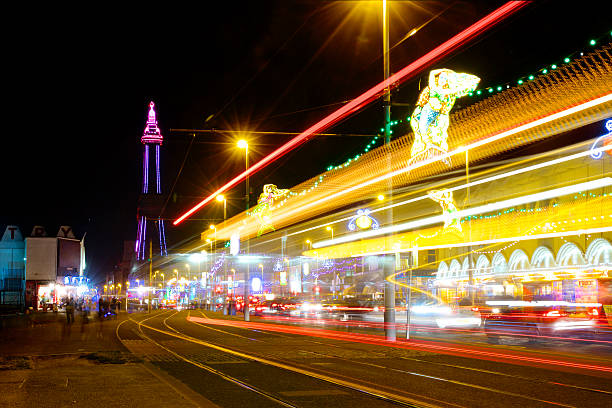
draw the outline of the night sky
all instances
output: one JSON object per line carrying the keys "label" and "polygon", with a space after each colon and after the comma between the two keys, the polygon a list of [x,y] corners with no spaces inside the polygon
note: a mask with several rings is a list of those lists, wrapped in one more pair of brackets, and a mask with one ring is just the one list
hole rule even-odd
{"label": "night sky", "polygon": [[[380,2],[356,6],[356,2],[286,1],[218,2],[213,8],[173,9],[142,8],[136,13],[117,8],[65,9],[55,5],[48,9],[21,10],[5,17],[11,35],[5,35],[4,66],[9,68],[3,84],[6,106],[3,110],[2,193],[0,228],[17,223],[26,237],[34,225],[42,225],[54,236],[60,225],[72,225],[79,238],[85,233],[89,276],[102,278],[120,259],[123,240],[135,240],[137,199],[140,186],[141,138],[150,99],[156,103],[159,125],[165,138],[162,150],[162,188],[166,194],[176,181],[162,216],[173,219],[244,169],[243,151],[234,148],[237,137],[223,132],[193,135],[170,129],[253,130],[299,132],[382,79],[382,44]],[[516,82],[517,78],[556,62],[575,51],[588,50],[588,40],[610,32],[610,5],[604,2],[537,1],[465,48],[435,65],[481,76],[481,87]],[[399,69],[504,3],[487,1],[460,2],[390,2],[391,46],[411,30],[441,14],[391,51],[391,72]],[[250,179],[255,200],[264,183],[272,183],[286,189],[362,151],[367,139],[355,137],[322,137],[301,147]],[[328,132],[375,134],[382,124],[382,104],[375,104]],[[197,235],[213,219],[222,218],[222,206],[211,205],[177,228],[168,226],[169,244]],[[408,117],[429,69],[393,93],[393,101],[405,105],[393,106],[392,119]],[[291,138],[287,135],[249,136],[252,163]],[[236,199],[244,194],[244,183],[229,192],[228,217],[239,212],[244,204]],[[471,101],[458,99],[455,110]]]}

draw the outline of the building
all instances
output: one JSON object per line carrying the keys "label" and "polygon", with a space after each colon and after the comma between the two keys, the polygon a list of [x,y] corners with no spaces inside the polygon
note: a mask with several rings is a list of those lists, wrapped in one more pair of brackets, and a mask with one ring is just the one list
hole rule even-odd
{"label": "building", "polygon": [[0,243],[0,310],[15,309],[24,307],[25,302],[25,244],[20,229],[14,225],[8,225],[5,230]]}
{"label": "building", "polygon": [[25,270],[26,286],[26,306],[34,308],[45,308],[50,305],[58,305],[64,297],[69,296],[77,297],[83,295],[87,290],[88,279],[84,276],[85,258],[84,240],[77,240],[70,226],[61,226],[56,237],[48,237],[43,226],[35,226],[30,237],[25,238],[25,252],[26,266]]}

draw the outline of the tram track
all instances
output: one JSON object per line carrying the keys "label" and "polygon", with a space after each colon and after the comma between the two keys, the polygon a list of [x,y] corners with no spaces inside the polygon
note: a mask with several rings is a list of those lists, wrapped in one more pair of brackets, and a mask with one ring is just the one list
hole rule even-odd
{"label": "tram track", "polygon": [[[301,378],[306,377],[354,393],[359,393],[364,398],[399,406],[417,407],[472,406],[461,401],[449,401],[444,398],[436,399],[434,395],[423,395],[400,386],[401,381],[395,384],[378,381],[370,382],[366,379],[382,378],[387,373],[395,373],[399,376],[419,378],[423,380],[471,390],[513,400],[513,406],[522,406],[516,402],[523,400],[523,406],[547,406],[576,407],[575,398],[550,397],[558,389],[567,395],[568,390],[583,395],[593,394],[599,398],[609,398],[612,391],[568,383],[549,378],[538,378],[537,374],[531,376],[492,370],[449,362],[435,361],[412,357],[398,356],[401,360],[414,362],[418,366],[407,369],[392,359],[385,360],[388,364],[379,364],[347,358],[322,351],[315,351],[298,348],[292,349],[294,353],[304,355],[310,354],[314,358],[334,360],[343,372],[329,369],[328,363],[297,363],[293,357],[285,358],[265,352],[277,345],[273,338],[282,337],[288,341],[299,339],[303,343],[327,347],[331,350],[349,350],[350,344],[337,345],[330,342],[313,340],[305,336],[283,334],[257,327],[226,326],[222,329],[185,319],[181,312],[166,311],[140,319],[130,319],[121,323],[117,328],[117,336],[121,341],[120,326],[125,323],[124,330],[129,325],[140,338],[172,356],[176,359],[213,375],[279,406],[292,407],[304,406],[304,400],[293,398],[271,386],[236,373],[227,372],[227,367],[218,368],[197,360],[188,352],[168,345],[171,341],[189,344],[191,348],[204,348],[258,365],[264,365]],[[506,379],[502,384],[517,384],[516,388],[506,386],[498,387],[492,386],[484,381],[466,381],[462,376],[470,378],[487,378],[493,376]],[[541,396],[533,384],[541,384],[549,395]],[[220,340],[234,338],[231,346]],[[364,348],[354,347],[354,353],[364,352]],[[207,330],[215,340],[205,339]],[[453,371],[445,371],[448,375],[440,375],[440,369]],[[459,375],[458,372],[474,373],[475,377],[468,374]],[[182,321],[189,325],[181,328]],[[248,348],[255,348],[264,352],[255,351]],[[439,367],[434,370],[426,367]]]}
{"label": "tram track", "polygon": [[[529,401],[550,405],[569,407],[574,407],[574,405],[557,402],[509,391],[453,379],[411,371],[361,361],[357,361],[324,353],[302,350],[303,352],[316,354],[324,358],[330,358],[342,361],[344,364],[361,365],[385,371],[391,371],[414,376],[418,376],[441,382],[445,382],[502,395],[508,396]],[[611,391],[543,379],[531,376],[527,376],[512,374],[473,367],[429,361],[420,359],[404,357],[400,358],[426,364],[478,373],[487,376],[497,376],[528,383],[538,383],[544,385],[563,388],[583,392],[586,394],[593,393],[607,396],[612,395]],[[258,327],[258,330],[235,326],[239,329],[257,331],[266,331]],[[193,323],[209,329],[210,327],[201,323],[190,321]],[[214,329],[225,333],[234,335],[235,333]],[[205,313],[200,312],[202,316],[206,317]],[[337,346],[325,343],[326,346]],[[270,334],[279,335],[275,331]],[[322,344],[319,341],[314,343]]]}
{"label": "tram track", "polygon": [[[166,336],[182,340],[251,361],[286,371],[301,376],[305,376],[317,381],[321,381],[351,392],[360,394],[363,398],[379,401],[378,405],[384,401],[390,405],[419,408],[446,407],[462,407],[461,405],[439,401],[434,403],[421,401],[414,398],[352,382],[342,378],[327,374],[322,374],[314,371],[296,367],[283,362],[263,358],[250,353],[246,353],[211,343],[186,335],[168,324],[168,320],[180,312],[171,313],[165,317],[161,323],[167,330],[156,327],[152,324],[156,318],[160,319],[168,312],[163,312],[145,318],[140,321],[130,318],[117,326],[117,336],[121,342],[120,326],[128,321],[135,325],[141,338],[156,346],[185,363],[189,364],[225,380],[235,385],[258,395],[280,406],[289,407],[298,407],[303,405],[298,402],[293,402],[287,396],[280,396],[278,392],[273,392],[266,390],[261,387],[198,361],[174,350],[162,344],[160,339],[154,336]],[[423,399],[431,400],[433,399],[421,395]]]}

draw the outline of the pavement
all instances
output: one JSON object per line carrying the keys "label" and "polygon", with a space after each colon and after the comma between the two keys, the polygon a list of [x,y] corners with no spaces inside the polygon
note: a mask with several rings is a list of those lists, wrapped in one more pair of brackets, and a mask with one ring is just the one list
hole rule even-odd
{"label": "pavement", "polygon": [[102,406],[125,407],[217,407],[183,384],[143,359],[137,357],[127,350],[116,334],[117,325],[129,316],[122,312],[116,320],[100,320],[92,316],[86,322],[77,314],[75,323],[68,326],[64,312],[43,312],[20,316],[3,317],[0,332],[0,407],[98,407]]}

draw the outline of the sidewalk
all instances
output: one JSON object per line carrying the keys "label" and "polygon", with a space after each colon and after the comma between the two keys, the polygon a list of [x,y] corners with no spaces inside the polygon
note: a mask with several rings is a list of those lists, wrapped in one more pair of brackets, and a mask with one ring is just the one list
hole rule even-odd
{"label": "sidewalk", "polygon": [[202,406],[211,407],[215,406],[186,386],[150,364],[131,354],[117,338],[115,331],[118,323],[128,317],[127,313],[121,313],[117,320],[99,321],[95,317],[83,325],[81,317],[77,314],[75,323],[68,326],[65,322],[65,313],[35,313],[30,321],[24,316],[20,317],[25,321],[12,321],[9,328],[0,329],[0,406],[20,407],[98,407],[102,406],[125,407],[157,407],[180,406],[185,408]]}

